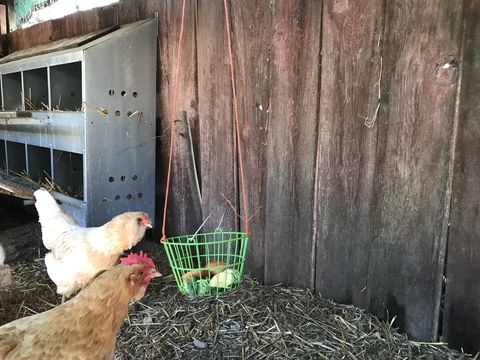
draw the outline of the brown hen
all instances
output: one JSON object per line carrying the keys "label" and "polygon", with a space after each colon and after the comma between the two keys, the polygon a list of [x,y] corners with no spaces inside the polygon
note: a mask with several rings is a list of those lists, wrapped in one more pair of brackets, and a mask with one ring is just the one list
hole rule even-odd
{"label": "brown hen", "polygon": [[0,327],[0,360],[15,360],[65,359],[89,360],[96,359],[112,359],[114,354],[116,335],[124,321],[130,302],[142,298],[152,278],[160,276],[155,267],[153,261],[144,254],[130,254],[127,258],[120,259],[122,264],[98,273],[76,297],[55,308],[45,312],[17,320]]}

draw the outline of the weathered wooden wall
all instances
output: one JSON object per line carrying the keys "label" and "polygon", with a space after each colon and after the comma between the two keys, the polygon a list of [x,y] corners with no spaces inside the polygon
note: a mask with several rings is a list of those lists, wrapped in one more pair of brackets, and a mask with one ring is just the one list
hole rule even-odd
{"label": "weathered wooden wall", "polygon": [[446,286],[445,309],[443,320],[444,339],[452,345],[470,352],[480,351],[480,189],[480,104],[479,100],[480,92],[480,0],[467,0],[465,4],[464,12],[465,18],[464,22],[463,59],[461,63],[462,69],[459,86],[460,93],[458,110],[458,132],[455,136],[456,143],[454,169],[453,194],[452,198],[447,262],[446,267],[447,281]]}
{"label": "weathered wooden wall", "polygon": [[[472,351],[479,350],[480,312],[479,251],[480,198],[476,176],[480,171],[478,108],[479,85],[478,65],[480,1],[348,0],[339,1],[289,0],[276,1],[250,0],[246,2],[231,2],[231,19],[241,130],[252,230],[247,269],[269,283],[280,282],[317,289],[324,296],[360,306],[384,317],[396,317],[396,324],[417,339],[436,340],[443,328],[444,337],[454,345]],[[202,196],[201,205],[194,195],[186,166],[185,143],[178,121],[174,162],[173,191],[169,208],[169,234],[191,233],[200,225],[199,205],[204,218],[212,213],[205,229],[240,229],[243,215],[239,190],[238,162],[233,125],[233,110],[222,0],[188,0],[181,67],[178,112],[186,111],[191,127]],[[166,165],[171,105],[180,20],[181,0],[121,0],[119,4],[72,15],[7,35],[10,51],[156,15],[159,19],[157,88],[158,154],[157,220],[160,224]],[[445,317],[441,299],[446,286]]]}
{"label": "weathered wooden wall", "polygon": [[[438,314],[446,239],[446,208],[450,149],[456,90],[456,66],[449,66],[450,56],[458,59],[460,49],[462,5],[458,2],[454,4],[444,1],[430,1],[427,7],[404,1],[331,2],[325,5],[320,119],[318,195],[319,211],[318,225],[317,288],[323,295],[346,302],[352,302],[379,314],[388,311],[390,317],[397,316],[396,324],[418,338],[434,338],[438,330]],[[338,286],[332,286],[331,279],[335,279]]]}

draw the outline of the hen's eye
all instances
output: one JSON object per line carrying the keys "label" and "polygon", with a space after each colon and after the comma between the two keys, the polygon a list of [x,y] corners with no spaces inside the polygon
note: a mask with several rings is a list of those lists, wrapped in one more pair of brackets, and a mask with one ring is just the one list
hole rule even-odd
{"label": "hen's eye", "polygon": [[139,217],[138,219],[137,217],[137,222],[140,223],[141,223],[143,219]]}

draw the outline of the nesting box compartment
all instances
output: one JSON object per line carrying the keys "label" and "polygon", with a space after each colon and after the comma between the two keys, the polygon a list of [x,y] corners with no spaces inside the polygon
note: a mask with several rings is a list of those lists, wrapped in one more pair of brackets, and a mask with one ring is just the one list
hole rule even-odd
{"label": "nesting box compartment", "polygon": [[0,89],[2,110],[0,114],[0,169],[14,176],[29,176],[34,182],[53,181],[60,191],[53,194],[62,204],[63,209],[84,226],[97,226],[125,211],[145,211],[155,218],[155,124],[157,35],[158,19],[150,19],[70,39],[62,44],[54,43],[34,49],[21,50],[0,59]]}
{"label": "nesting box compartment", "polygon": [[21,72],[12,72],[14,73],[2,74],[2,90],[3,104],[2,109],[9,111],[21,110],[23,108],[22,101],[22,76]]}
{"label": "nesting box compartment", "polygon": [[16,174],[27,173],[25,150],[25,144],[23,143],[15,142],[11,141],[7,141],[6,144],[7,160],[8,168],[9,172]]}
{"label": "nesting box compartment", "polygon": [[51,154],[50,149],[33,145],[27,145],[27,158],[28,162],[27,165],[28,169],[28,173],[32,179],[37,182],[41,182],[41,180],[46,178],[50,174],[52,173],[51,168]]}
{"label": "nesting box compartment", "polygon": [[67,64],[54,66],[50,67],[51,100],[51,105],[53,109],[65,111],[80,111],[82,106],[82,62],[74,62]]}
{"label": "nesting box compartment", "polygon": [[4,140],[0,140],[0,169],[6,169],[6,147],[5,142]]}
{"label": "nesting box compartment", "polygon": [[24,104],[25,110],[38,110],[36,109],[48,110],[48,91],[47,68],[32,69],[34,70],[23,71],[23,90]]}

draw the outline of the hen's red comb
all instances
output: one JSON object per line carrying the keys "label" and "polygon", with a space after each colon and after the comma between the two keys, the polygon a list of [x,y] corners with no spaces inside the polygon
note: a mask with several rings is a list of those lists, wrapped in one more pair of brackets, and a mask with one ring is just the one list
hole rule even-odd
{"label": "hen's red comb", "polygon": [[147,256],[147,254],[142,251],[139,252],[141,253],[131,253],[126,257],[121,258],[119,262],[123,265],[140,264],[138,263],[144,264],[154,269],[156,268],[155,264],[152,259]]}

